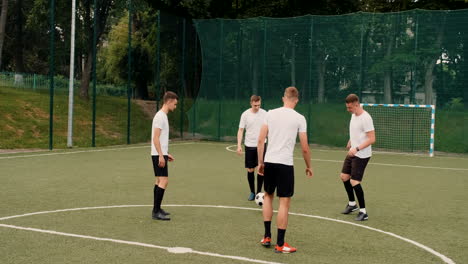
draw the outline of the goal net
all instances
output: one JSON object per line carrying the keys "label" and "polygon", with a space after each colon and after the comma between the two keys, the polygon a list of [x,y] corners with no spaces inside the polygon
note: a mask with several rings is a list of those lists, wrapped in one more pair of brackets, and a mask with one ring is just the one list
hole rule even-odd
{"label": "goal net", "polygon": [[434,153],[434,136],[435,114],[435,105],[389,104],[361,104],[363,107],[372,117],[374,124],[376,136],[376,143],[372,146],[377,149],[394,151],[427,153],[432,157]]}

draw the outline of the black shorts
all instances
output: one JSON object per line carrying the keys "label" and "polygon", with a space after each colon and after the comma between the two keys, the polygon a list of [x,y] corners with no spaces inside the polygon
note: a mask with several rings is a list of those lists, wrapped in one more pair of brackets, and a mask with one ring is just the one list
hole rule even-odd
{"label": "black shorts", "polygon": [[294,193],[294,167],[282,164],[272,163],[265,163],[264,174],[264,187],[265,191],[269,194],[273,194],[277,188],[277,197],[292,197]]}
{"label": "black shorts", "polygon": [[355,156],[353,157],[347,156],[345,160],[344,161],[342,169],[342,173],[345,174],[351,175],[351,179],[358,181],[362,181],[364,174],[365,169],[371,157],[367,158],[360,158]]}
{"label": "black shorts", "polygon": [[[245,146],[245,168],[256,168],[258,165],[258,156],[257,147],[249,147]],[[266,144],[265,144],[263,157],[265,157],[266,149]]]}
{"label": "black shorts", "polygon": [[159,162],[159,156],[152,156],[153,167],[155,176],[160,177],[168,177],[168,156],[166,155],[164,155],[165,162],[165,167],[162,168],[158,166]]}

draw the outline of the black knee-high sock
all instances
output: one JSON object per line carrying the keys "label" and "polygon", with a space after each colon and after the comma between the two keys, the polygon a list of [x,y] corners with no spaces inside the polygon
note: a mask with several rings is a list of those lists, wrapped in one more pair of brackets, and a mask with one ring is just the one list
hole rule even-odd
{"label": "black knee-high sock", "polygon": [[155,206],[156,211],[155,212],[159,211],[161,209],[161,205],[163,198],[165,190],[166,189],[163,189],[159,187],[157,187],[156,197]]}
{"label": "black knee-high sock", "polygon": [[346,181],[343,182],[343,183],[347,193],[349,201],[351,202],[355,201],[354,193],[353,192],[353,188],[350,182],[350,180]]}
{"label": "black knee-high sock", "polygon": [[255,178],[254,180],[254,172],[249,172],[247,173],[248,181],[250,189],[250,190],[253,194],[255,190],[254,182]]}
{"label": "black knee-high sock", "polygon": [[158,185],[154,185],[154,191],[153,189],[154,198],[153,200],[154,204],[153,208],[153,212],[157,212],[158,208],[157,210],[157,197],[158,189]]}
{"label": "black knee-high sock", "polygon": [[264,221],[265,232],[264,237],[270,237],[271,239],[271,221]]}
{"label": "black knee-high sock", "polygon": [[286,231],[286,229],[278,229],[277,240],[277,245],[281,247],[282,246],[284,245],[284,239]]}
{"label": "black knee-high sock", "polygon": [[360,209],[361,208],[365,208],[365,204],[364,193],[361,185],[359,184],[358,184],[353,187],[356,194],[357,199],[358,199]]}
{"label": "black knee-high sock", "polygon": [[257,193],[259,193],[263,190],[262,189],[264,178],[264,176],[260,175],[257,174]]}

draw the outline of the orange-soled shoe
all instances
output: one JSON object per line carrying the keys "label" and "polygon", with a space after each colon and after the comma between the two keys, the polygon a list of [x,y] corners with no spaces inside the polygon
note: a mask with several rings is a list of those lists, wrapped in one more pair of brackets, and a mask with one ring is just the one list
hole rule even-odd
{"label": "orange-soled shoe", "polygon": [[293,247],[292,247],[287,243],[285,242],[281,247],[277,245],[275,247],[275,252],[278,253],[292,253],[296,252],[297,249]]}
{"label": "orange-soled shoe", "polygon": [[266,247],[270,247],[271,245],[271,238],[269,237],[264,237],[260,242],[262,246]]}

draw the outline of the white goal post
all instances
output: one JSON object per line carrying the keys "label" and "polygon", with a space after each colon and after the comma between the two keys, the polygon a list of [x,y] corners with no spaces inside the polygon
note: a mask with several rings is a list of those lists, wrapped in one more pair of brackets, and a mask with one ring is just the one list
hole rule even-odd
{"label": "white goal post", "polygon": [[426,152],[433,158],[434,152],[435,120],[435,105],[392,104],[376,104],[362,103],[361,106],[372,116],[376,133],[376,142],[374,146],[379,149],[407,152]]}

